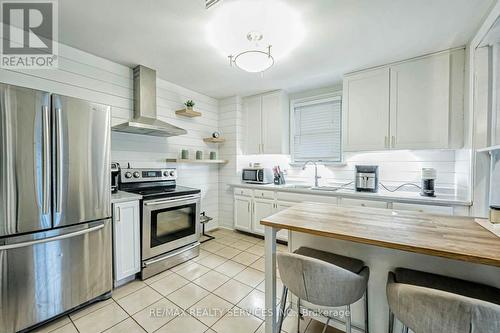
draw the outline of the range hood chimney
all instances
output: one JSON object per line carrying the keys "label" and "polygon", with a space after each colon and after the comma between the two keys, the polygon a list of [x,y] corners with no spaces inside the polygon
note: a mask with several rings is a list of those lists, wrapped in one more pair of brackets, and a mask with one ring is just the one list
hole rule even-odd
{"label": "range hood chimney", "polygon": [[157,119],[156,90],[156,71],[141,65],[133,68],[134,78],[134,116],[132,120],[112,127],[113,132],[114,131],[154,136],[165,137],[187,134],[187,131],[183,129]]}

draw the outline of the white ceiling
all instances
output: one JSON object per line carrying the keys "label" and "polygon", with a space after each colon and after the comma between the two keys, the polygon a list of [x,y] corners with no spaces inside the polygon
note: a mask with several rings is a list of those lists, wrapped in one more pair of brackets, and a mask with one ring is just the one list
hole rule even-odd
{"label": "white ceiling", "polygon": [[205,11],[204,0],[59,0],[60,22],[60,42],[132,67],[139,64],[157,69],[159,77],[196,91],[218,98],[239,94],[243,96],[275,89],[284,89],[292,92],[339,83],[344,73],[466,44],[473,35],[495,0],[286,0],[287,4],[300,11],[306,31],[305,40],[288,57],[278,62],[262,76],[248,73],[229,67],[228,61],[207,43],[204,27],[217,7]]}

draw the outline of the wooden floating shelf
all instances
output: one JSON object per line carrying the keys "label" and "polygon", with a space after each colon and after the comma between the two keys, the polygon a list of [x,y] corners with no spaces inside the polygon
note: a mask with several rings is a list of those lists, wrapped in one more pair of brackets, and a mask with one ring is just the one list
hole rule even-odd
{"label": "wooden floating shelf", "polygon": [[202,164],[225,164],[229,161],[225,160],[210,160],[204,159],[200,160],[186,159],[167,159],[166,161],[169,163],[183,163]]}
{"label": "wooden floating shelf", "polygon": [[190,118],[194,117],[198,117],[202,115],[201,113],[196,111],[192,110],[186,108],[186,109],[179,110],[175,111],[176,114],[180,116],[190,117]]}
{"label": "wooden floating shelf", "polygon": [[210,138],[204,138],[203,141],[207,143],[221,143],[225,142],[225,139],[220,137],[218,138],[208,137]]}

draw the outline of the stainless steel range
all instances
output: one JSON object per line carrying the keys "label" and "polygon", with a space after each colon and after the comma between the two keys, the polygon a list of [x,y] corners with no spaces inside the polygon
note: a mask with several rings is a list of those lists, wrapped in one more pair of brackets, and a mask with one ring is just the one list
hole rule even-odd
{"label": "stainless steel range", "polygon": [[176,185],[177,169],[129,169],[121,169],[121,190],[142,195],[141,210],[142,258],[142,269],[141,274],[142,280],[197,256],[199,252],[200,224],[200,190]]}

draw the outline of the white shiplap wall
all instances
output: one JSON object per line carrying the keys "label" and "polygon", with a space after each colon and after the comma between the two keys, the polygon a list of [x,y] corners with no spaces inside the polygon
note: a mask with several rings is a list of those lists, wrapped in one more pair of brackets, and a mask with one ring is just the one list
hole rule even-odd
{"label": "white shiplap wall", "polygon": [[[379,179],[384,185],[392,187],[407,183],[420,184],[421,176],[421,169],[431,167],[437,170],[437,179],[436,186],[447,192],[455,192],[457,188],[456,183],[456,159],[454,150],[427,150],[423,151],[399,151],[352,153],[344,153],[344,165],[318,166],[318,173],[322,177],[320,181],[322,185],[347,183],[354,180],[355,165],[379,165]],[[312,183],[314,179],[314,166],[308,165],[305,170],[298,166],[289,166],[289,156],[283,155],[274,155],[270,156],[260,155],[238,156],[238,163],[241,167],[251,162],[258,162],[267,168],[278,164],[289,172],[287,178],[288,182]],[[407,190],[413,190],[410,186]]]}
{"label": "white shiplap wall", "polygon": [[219,224],[224,227],[233,228],[233,195],[227,184],[235,183],[239,181],[239,168],[237,162],[238,157],[242,152],[243,129],[242,122],[242,106],[240,97],[235,96],[220,101],[219,106],[219,127],[223,135],[226,139],[225,143],[221,145],[220,150],[221,157],[229,162],[220,168],[219,177]]}
{"label": "white shiplap wall", "polygon": [[[218,151],[218,147],[203,142],[202,138],[210,135],[213,131],[218,129],[218,100],[189,90],[158,78],[157,83],[157,102],[159,119],[170,122],[187,130],[188,134],[183,136],[167,138],[161,138],[120,133],[112,133],[112,159],[124,166],[129,162],[134,167],[177,167],[179,171],[178,184],[200,188],[202,192],[202,210],[214,218],[209,228],[216,226],[218,222],[218,195],[213,195],[218,193],[218,167],[205,165],[183,165],[167,164],[164,159],[177,157],[181,148],[188,148],[194,156],[195,150],[203,150],[206,158],[210,151]],[[112,106],[112,119],[113,125],[126,121],[133,114],[133,74],[131,68],[113,62],[67,46],[59,44],[59,68],[42,70],[10,70],[0,69],[0,82],[42,90],[83,99]],[[196,109],[202,113],[202,117],[194,118],[183,118],[175,116],[175,110],[182,108],[184,100],[193,99],[196,103]]]}

